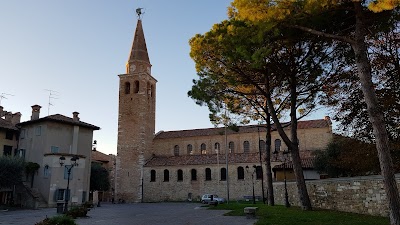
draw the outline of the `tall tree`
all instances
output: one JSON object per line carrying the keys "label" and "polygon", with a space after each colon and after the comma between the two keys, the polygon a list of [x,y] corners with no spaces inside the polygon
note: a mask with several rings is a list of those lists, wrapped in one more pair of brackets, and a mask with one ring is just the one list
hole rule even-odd
{"label": "tall tree", "polygon": [[107,169],[103,167],[98,163],[92,163],[91,167],[90,186],[90,190],[93,191],[108,191],[110,187],[109,173]]}
{"label": "tall tree", "polygon": [[15,185],[21,182],[24,169],[24,162],[21,158],[17,157],[2,156],[1,158],[0,156],[0,187],[12,187],[12,185]]}
{"label": "tall tree", "polygon": [[[226,105],[228,109],[235,113],[255,112],[255,117],[270,114],[276,128],[292,155],[300,201],[304,209],[311,209],[311,205],[305,184],[301,165],[297,135],[297,125],[298,115],[297,110],[301,109],[302,117],[314,109],[318,91],[330,73],[341,68],[340,62],[335,67],[329,66],[328,62],[336,61],[331,54],[333,50],[326,47],[324,42],[316,42],[302,37],[299,33],[287,32],[276,29],[270,29],[268,25],[258,26],[238,20],[232,16],[230,20],[214,25],[213,29],[204,35],[197,35],[191,39],[191,56],[195,62],[199,77],[189,94],[199,104],[206,104],[209,108],[212,115],[219,114],[221,104]],[[290,136],[284,132],[284,125],[280,123],[280,111],[287,108],[290,112],[291,123]]]}
{"label": "tall tree", "polygon": [[[380,0],[369,6],[373,9],[375,7],[375,11],[390,10],[382,13],[372,13],[368,8],[368,1],[356,0],[339,1],[335,0],[323,0],[319,1],[309,0],[302,0],[294,1],[284,0],[280,1],[258,0],[249,1],[239,0],[233,2],[234,10],[231,12],[243,19],[248,19],[254,21],[276,21],[277,24],[290,28],[296,28],[322,38],[339,41],[347,44],[352,47],[358,77],[361,84],[361,88],[366,105],[369,119],[372,125],[377,150],[386,193],[388,197],[390,216],[389,214],[391,225],[400,225],[400,198],[394,175],[393,164],[389,149],[389,137],[386,128],[383,114],[379,107],[378,100],[372,78],[372,74],[371,65],[369,59],[368,45],[366,41],[368,34],[375,33],[386,26],[390,21],[391,15],[395,12],[394,8],[399,5],[399,1]],[[339,27],[350,22],[354,24],[349,26]],[[339,12],[343,17],[337,17]],[[275,14],[275,18],[270,16]],[[321,15],[325,16],[324,20]]]}

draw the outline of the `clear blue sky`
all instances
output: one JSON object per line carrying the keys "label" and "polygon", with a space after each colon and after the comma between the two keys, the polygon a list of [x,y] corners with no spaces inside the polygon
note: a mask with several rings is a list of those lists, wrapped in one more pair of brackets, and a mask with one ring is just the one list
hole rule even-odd
{"label": "clear blue sky", "polygon": [[[189,56],[188,40],[196,34],[208,31],[213,25],[227,18],[226,12],[231,0],[205,0],[199,1],[177,0],[120,0],[116,1],[102,0],[71,0],[67,1],[41,0],[34,1],[22,0],[0,1],[0,78],[0,93],[10,94],[1,103],[5,110],[22,113],[22,121],[30,120],[31,105],[38,104],[42,106],[41,116],[47,116],[49,92],[44,89],[58,91],[51,101],[50,114],[61,114],[71,117],[73,111],[79,111],[81,120],[101,127],[100,131],[95,131],[94,138],[98,143],[98,150],[103,152],[117,154],[118,87],[118,74],[123,74],[130,50],[137,20],[135,8],[144,7],[143,26],[152,67],[152,75],[158,80],[157,91],[156,132],[161,131],[213,127],[209,121],[207,108],[198,106],[186,95],[196,77],[195,65]],[[322,118],[324,113],[316,113],[312,118]]]}

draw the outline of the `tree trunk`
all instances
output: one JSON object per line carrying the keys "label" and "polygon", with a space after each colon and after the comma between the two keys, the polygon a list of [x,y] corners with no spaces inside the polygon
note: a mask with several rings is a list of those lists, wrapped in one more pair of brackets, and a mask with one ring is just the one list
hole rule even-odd
{"label": "tree trunk", "polygon": [[363,23],[363,10],[360,2],[355,2],[356,22],[355,43],[351,45],[355,54],[355,59],[362,90],[367,107],[367,111],[369,116],[369,119],[372,125],[376,143],[382,176],[383,176],[384,187],[386,192],[389,203],[390,225],[400,225],[400,202],[399,193],[395,179],[392,161],[389,148],[389,140],[387,131],[385,125],[383,114],[379,107],[378,100],[374,90],[374,86],[372,81],[371,68],[367,53],[367,47],[364,40],[366,27]]}
{"label": "tree trunk", "polygon": [[[291,124],[292,127],[295,127],[296,132],[292,139],[297,141],[293,144],[285,132],[278,118],[277,113],[275,109],[269,92],[265,92],[266,101],[271,117],[278,132],[285,144],[289,147],[292,152],[292,156],[294,172],[296,176],[296,182],[299,195],[299,200],[303,210],[312,210],[311,203],[309,199],[308,191],[307,191],[302,170],[299,152],[297,137],[297,117],[295,121],[294,120],[295,125]],[[291,88],[292,95],[291,98],[291,107],[293,107],[293,97],[294,99],[294,107],[296,103],[296,85],[294,82],[294,95],[293,92],[293,88]],[[291,113],[291,117],[296,117],[296,113]],[[296,112],[296,106],[291,110]]]}
{"label": "tree trunk", "polygon": [[288,145],[290,154],[291,153],[294,175],[295,173],[296,182],[298,193],[303,210],[312,210],[312,208],[307,189],[305,182],[302,168],[298,142],[297,133],[297,118],[296,111],[297,107],[296,106],[297,102],[296,79],[295,75],[292,75],[290,79],[290,85],[291,91],[290,100],[291,107],[290,105],[291,113],[290,111],[291,123],[291,145]]}
{"label": "tree trunk", "polygon": [[267,195],[268,203],[270,206],[274,206],[274,201],[273,186],[273,182],[271,168],[271,126],[270,115],[267,108],[264,110],[267,112],[266,125],[266,171],[267,191]]}

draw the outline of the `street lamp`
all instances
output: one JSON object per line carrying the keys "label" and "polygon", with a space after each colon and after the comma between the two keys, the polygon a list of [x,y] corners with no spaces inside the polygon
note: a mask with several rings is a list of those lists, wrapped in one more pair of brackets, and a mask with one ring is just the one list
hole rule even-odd
{"label": "street lamp", "polygon": [[[289,153],[289,151],[287,150],[282,152],[283,156],[283,161],[284,161],[283,165],[284,179],[284,187],[285,203],[285,207],[290,207],[290,204],[288,198],[287,184],[286,171],[286,162],[287,156]],[[276,160],[279,153],[275,148],[275,152],[274,150],[273,155],[274,153]]]}
{"label": "street lamp", "polygon": [[[66,196],[65,200],[64,213],[68,212],[68,207],[69,195],[69,183],[71,171],[74,166],[78,166],[78,163],[79,157],[75,155],[70,159],[71,163],[70,165],[65,165],[65,167],[67,170],[67,183]],[[59,162],[61,166],[62,167],[65,163],[65,158],[66,157],[62,156],[59,158]]]}
{"label": "street lamp", "polygon": [[[254,175],[256,172],[256,167],[257,169],[256,165],[253,165],[254,170],[253,171],[251,174],[252,186],[252,194],[253,204],[255,204],[255,197],[254,182]],[[248,174],[249,172],[249,166],[246,166],[246,170]]]}

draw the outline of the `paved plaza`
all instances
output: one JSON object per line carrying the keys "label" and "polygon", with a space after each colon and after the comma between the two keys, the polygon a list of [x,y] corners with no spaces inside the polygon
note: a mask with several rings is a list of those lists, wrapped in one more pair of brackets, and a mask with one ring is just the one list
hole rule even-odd
{"label": "paved plaza", "polygon": [[[194,203],[142,203],[140,204],[102,204],[102,206],[91,209],[88,214],[89,218],[80,218],[76,219],[76,223],[80,225],[110,225],[114,224],[121,225],[194,225],[198,224],[219,225],[250,225],[255,223],[255,220],[240,217],[224,216],[227,210],[208,210],[200,204]],[[29,210],[5,211],[0,211],[0,225],[33,225],[47,217],[51,217],[57,214],[55,208],[45,208],[47,209]]]}

